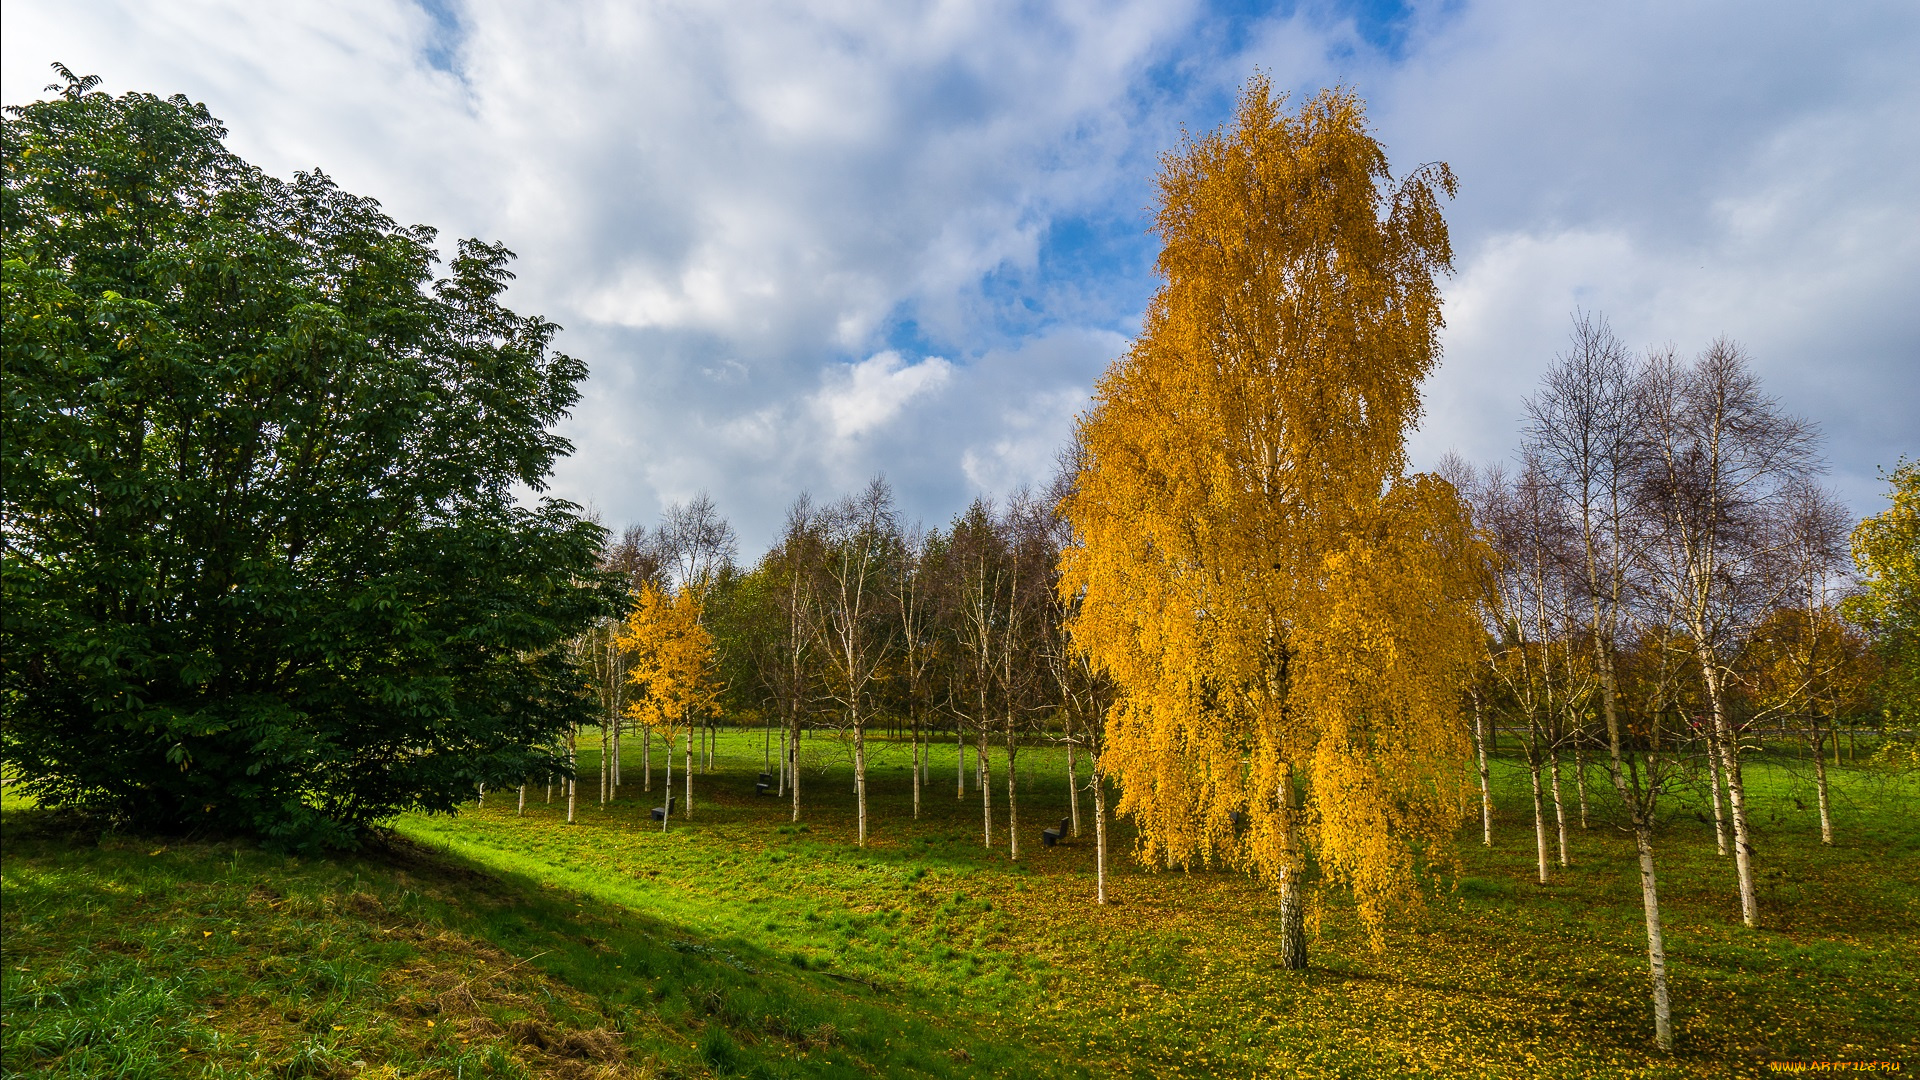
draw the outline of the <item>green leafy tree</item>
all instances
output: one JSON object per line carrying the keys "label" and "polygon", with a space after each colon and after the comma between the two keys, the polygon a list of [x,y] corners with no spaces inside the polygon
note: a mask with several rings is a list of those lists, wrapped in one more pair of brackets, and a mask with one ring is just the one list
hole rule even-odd
{"label": "green leafy tree", "polygon": [[59,66],[55,98],[7,110],[4,122],[4,631],[0,638],[5,714],[0,757],[37,799],[164,828],[253,833],[293,849],[353,843],[360,828],[411,808],[448,811],[482,784],[506,786],[562,770],[555,737],[592,713],[565,642],[617,602],[618,588],[593,568],[604,533],[561,500],[522,505],[515,493],[541,490],[555,458],[571,448],[548,429],[575,402],[583,365],[548,348],[557,326],[502,307],[509,251],[469,239],[439,281],[431,228],[402,228],[316,171],[282,183],[226,149],[223,126],[200,104],[136,93],[112,98]]}
{"label": "green leafy tree", "polygon": [[1851,620],[1869,631],[1883,667],[1875,689],[1888,720],[1909,725],[1920,716],[1920,462],[1903,461],[1891,472],[1890,508],[1859,523],[1852,533],[1852,554],[1862,578],[1863,593],[1848,600],[1843,609]]}

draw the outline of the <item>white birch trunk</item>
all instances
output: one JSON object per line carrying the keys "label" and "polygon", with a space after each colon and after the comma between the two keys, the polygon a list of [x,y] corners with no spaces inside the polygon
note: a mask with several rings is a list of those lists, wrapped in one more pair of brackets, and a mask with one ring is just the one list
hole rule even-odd
{"label": "white birch trunk", "polygon": [[1277,796],[1283,863],[1280,876],[1280,965],[1286,970],[1305,970],[1308,965],[1307,945],[1304,927],[1304,906],[1301,887],[1295,817],[1295,799],[1289,770],[1283,772]]}
{"label": "white birch trunk", "polygon": [[980,731],[978,745],[976,749],[977,779],[982,797],[983,821],[983,845],[988,848],[993,847],[990,766],[987,755],[987,732],[983,721]]}
{"label": "white birch trunk", "polygon": [[1012,720],[1009,716],[1007,723],[1007,784],[1009,819],[1010,859],[1017,862],[1020,853],[1017,808],[1017,745],[1012,726]]}
{"label": "white birch trunk", "polygon": [[1670,1051],[1673,1046],[1670,1004],[1658,893],[1658,887],[1649,825],[1636,822],[1635,829],[1642,887],[1654,1008],[1656,1043],[1660,1049]]}
{"label": "white birch trunk", "polygon": [[857,807],[857,846],[866,847],[868,824],[866,789],[865,752],[864,726],[856,720],[854,727],[855,755],[855,783]]}
{"label": "white birch trunk", "polygon": [[791,788],[791,821],[799,822],[801,814],[801,778],[798,766],[798,754],[801,738],[798,716],[796,713],[793,721],[794,725],[788,747]]}
{"label": "white birch trunk", "polygon": [[1536,837],[1538,880],[1541,885],[1549,882],[1549,848],[1545,815],[1538,735],[1530,734],[1530,744],[1528,750],[1528,762],[1531,781],[1532,800]]}
{"label": "white birch trunk", "polygon": [[1586,766],[1582,742],[1577,731],[1574,745],[1575,767],[1575,776],[1577,788],[1581,830],[1589,829],[1589,809],[1586,779]]}
{"label": "white birch trunk", "polygon": [[1718,855],[1723,856],[1728,854],[1726,831],[1722,808],[1720,775],[1717,755],[1714,748],[1715,740],[1711,733],[1708,737],[1708,750],[1706,755],[1710,782],[1710,797],[1713,813],[1713,821]]}
{"label": "white birch trunk", "polygon": [[1106,879],[1107,853],[1107,837],[1104,783],[1098,769],[1098,756],[1093,758],[1091,782],[1093,790],[1096,842],[1096,865],[1097,903],[1104,906],[1107,902]]}
{"label": "white birch trunk", "polygon": [[1482,799],[1483,843],[1490,848],[1492,844],[1490,778],[1484,719],[1480,707],[1478,693],[1474,695],[1475,709],[1475,739],[1478,762],[1479,785]]}
{"label": "white birch trunk", "polygon": [[1550,781],[1557,831],[1559,864],[1563,867],[1570,866],[1567,837],[1567,820],[1561,793],[1558,748],[1552,747],[1549,754]]}
{"label": "white birch trunk", "polygon": [[661,826],[661,833],[666,833],[671,815],[672,789],[670,741],[668,751],[664,756],[664,775]]}
{"label": "white birch trunk", "polygon": [[[1816,776],[1816,785],[1822,843],[1829,846],[1833,844],[1826,765],[1824,759],[1824,747],[1818,743],[1813,745]],[[1836,748],[1839,740],[1835,738]]]}
{"label": "white birch trunk", "polygon": [[1752,872],[1752,849],[1746,811],[1737,737],[1727,720],[1723,702],[1716,690],[1715,713],[1715,726],[1721,742],[1722,768],[1725,778],[1732,827],[1736,875],[1743,922],[1749,929],[1759,926],[1757,894]]}
{"label": "white birch trunk", "polygon": [[1070,818],[1072,834],[1077,840],[1081,834],[1081,817],[1079,801],[1079,790],[1075,770],[1074,744],[1070,741],[1067,745],[1067,775],[1070,798]]}

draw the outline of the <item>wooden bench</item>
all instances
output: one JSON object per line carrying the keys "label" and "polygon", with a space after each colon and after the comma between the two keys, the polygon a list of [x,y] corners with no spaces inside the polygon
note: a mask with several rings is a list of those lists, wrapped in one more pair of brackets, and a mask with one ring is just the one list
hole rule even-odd
{"label": "wooden bench", "polygon": [[1043,846],[1050,848],[1061,842],[1069,834],[1071,827],[1071,817],[1061,819],[1059,827],[1044,829],[1041,834]]}
{"label": "wooden bench", "polygon": [[766,772],[762,772],[755,786],[757,795],[765,795],[773,793],[774,783],[772,775]]}
{"label": "wooden bench", "polygon": [[675,798],[670,797],[666,806],[651,808],[650,814],[653,821],[664,821],[673,811],[678,802]]}

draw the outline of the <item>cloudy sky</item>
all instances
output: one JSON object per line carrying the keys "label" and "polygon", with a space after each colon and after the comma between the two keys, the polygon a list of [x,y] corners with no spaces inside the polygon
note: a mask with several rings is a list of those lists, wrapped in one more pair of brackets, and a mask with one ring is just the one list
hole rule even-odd
{"label": "cloudy sky", "polygon": [[1421,465],[1450,449],[1487,461],[1511,452],[1524,395],[1565,340],[1573,309],[1604,313],[1627,342],[1696,351],[1721,334],[1746,346],[1775,395],[1825,428],[1831,481],[1859,512],[1883,506],[1876,470],[1920,449],[1920,7],[1907,0],[1838,4],[1455,1],[1432,4],[1120,2],[494,3],[487,0],[355,0],[263,4],[239,0],[6,0],[0,87],[10,105],[42,96],[52,60],[105,77],[107,91],[184,92],[226,121],[235,150],[278,176],[317,166],[401,219],[504,242],[520,255],[511,304],[565,325],[560,346],[592,367],[553,489],[619,523],[653,521],[664,504],[707,489],[756,553],[797,491],[832,497],[884,471],[909,514],[943,523],[972,496],[1042,479],[1097,376],[1124,347],[1154,286],[1147,206],[1158,154],[1225,119],[1237,87],[1257,68],[1299,96],[1340,83],[1361,93],[1397,172],[1444,159],[1462,182],[1449,211],[1458,273],[1447,283],[1446,353],[1413,448]]}

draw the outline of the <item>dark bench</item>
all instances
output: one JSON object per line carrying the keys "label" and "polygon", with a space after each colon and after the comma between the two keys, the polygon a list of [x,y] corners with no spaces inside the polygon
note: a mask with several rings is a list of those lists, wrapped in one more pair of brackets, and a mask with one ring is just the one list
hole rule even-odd
{"label": "dark bench", "polygon": [[650,814],[653,821],[664,821],[673,811],[677,803],[676,798],[670,797],[666,806],[651,808]]}
{"label": "dark bench", "polygon": [[762,772],[755,786],[757,795],[766,795],[771,793],[775,785],[772,775],[766,772]]}
{"label": "dark bench", "polygon": [[1049,848],[1061,842],[1069,834],[1071,827],[1071,817],[1061,819],[1059,827],[1044,829],[1041,834],[1043,846]]}

